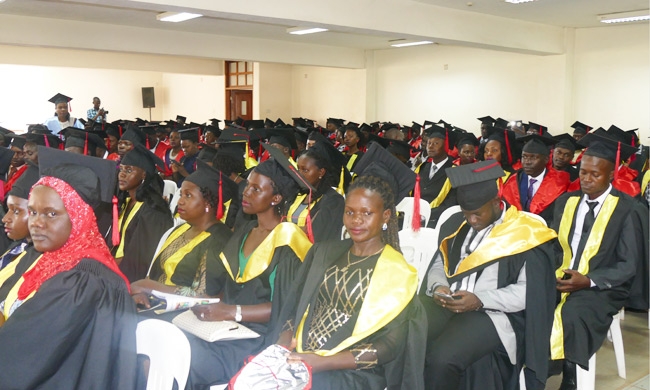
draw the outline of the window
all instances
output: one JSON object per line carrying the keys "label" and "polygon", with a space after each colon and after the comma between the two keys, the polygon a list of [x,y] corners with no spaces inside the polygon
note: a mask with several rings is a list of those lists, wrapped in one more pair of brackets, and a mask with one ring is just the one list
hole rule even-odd
{"label": "window", "polygon": [[235,89],[244,87],[249,88],[253,88],[253,62],[235,61],[226,61],[226,88],[231,88]]}

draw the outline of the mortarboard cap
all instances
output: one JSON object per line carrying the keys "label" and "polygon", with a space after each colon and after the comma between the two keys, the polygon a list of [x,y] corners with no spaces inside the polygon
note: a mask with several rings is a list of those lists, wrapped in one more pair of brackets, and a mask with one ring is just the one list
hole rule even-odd
{"label": "mortarboard cap", "polygon": [[181,121],[184,123],[185,123],[187,118],[185,116],[177,115],[175,120],[178,122],[182,122]]}
{"label": "mortarboard cap", "polygon": [[275,127],[286,127],[286,125],[284,121],[280,118],[278,118],[275,123]]}
{"label": "mortarboard cap", "polygon": [[563,148],[575,152],[575,150],[579,150],[585,148],[577,142],[573,136],[567,133],[565,133],[552,137],[557,141],[553,148]]}
{"label": "mortarboard cap", "polygon": [[480,144],[476,136],[472,133],[467,132],[459,135],[458,136],[456,144],[457,148],[460,149],[462,145],[470,144],[474,146],[479,146]]}
{"label": "mortarboard cap", "polygon": [[389,146],[385,148],[389,153],[403,157],[408,161],[410,154],[411,150],[418,150],[408,143],[404,141],[396,140],[389,140]]}
{"label": "mortarboard cap", "polygon": [[209,189],[215,197],[218,197],[218,208],[216,217],[219,219],[223,218],[223,204],[238,196],[238,188],[237,184],[220,171],[210,166],[202,160],[197,160],[197,169],[184,180],[195,184],[199,187]]}
{"label": "mortarboard cap", "polygon": [[97,207],[100,202],[111,203],[116,187],[117,170],[114,161],[48,148],[38,146],[39,168],[41,177],[46,176],[51,176],[59,178],[75,189],[82,199],[93,208]]}
{"label": "mortarboard cap", "polygon": [[120,163],[122,165],[136,166],[144,170],[147,174],[152,175],[157,173],[156,166],[162,170],[165,169],[165,164],[160,158],[142,145],[139,144],[134,146],[134,148],[125,154]]}
{"label": "mortarboard cap", "polygon": [[212,163],[213,160],[217,153],[217,149],[209,146],[205,144],[200,144],[201,148],[197,156],[198,159],[203,161],[207,163]]}
{"label": "mortarboard cap", "polygon": [[485,123],[491,126],[495,121],[495,119],[493,117],[489,116],[486,116],[477,118],[481,123]]}
{"label": "mortarboard cap", "polygon": [[581,134],[586,134],[590,132],[590,131],[594,128],[590,126],[582,123],[578,121],[576,121],[570,126],[574,129],[574,133]]}
{"label": "mortarboard cap", "polygon": [[634,147],[638,147],[640,143],[640,142],[639,138],[637,134],[638,129],[639,128],[625,131],[625,137],[626,143]]}
{"label": "mortarboard cap", "polygon": [[338,128],[343,127],[344,125],[345,120],[336,118],[327,118],[326,124],[327,122],[327,124],[331,123],[337,127]]}
{"label": "mortarboard cap", "polygon": [[611,138],[621,142],[628,143],[627,140],[628,139],[626,133],[621,129],[614,125],[612,125],[607,129],[607,133]]}
{"label": "mortarboard cap", "polygon": [[126,129],[122,134],[119,140],[126,141],[131,141],[134,145],[137,144],[146,145],[146,137],[144,133],[134,124],[129,124]]}
{"label": "mortarboard cap", "polygon": [[0,134],[2,135],[13,134],[13,132],[12,131],[7,129],[3,127],[0,127]]}
{"label": "mortarboard cap", "polygon": [[69,127],[60,131],[65,137],[65,141],[64,148],[73,147],[79,147],[83,150],[85,155],[95,156],[97,147],[105,148],[104,140],[96,134],[92,132],[88,132],[73,127]]}
{"label": "mortarboard cap", "polygon": [[528,126],[528,130],[533,130],[536,132],[534,133],[540,135],[547,134],[548,134],[548,129],[547,127],[533,122],[529,122]]}
{"label": "mortarboard cap", "polygon": [[377,143],[374,142],[369,145],[367,152],[361,158],[354,170],[358,172],[358,176],[376,176],[386,181],[393,191],[395,198],[395,204],[397,204],[413,190],[415,186],[417,175],[402,162],[392,155]]}
{"label": "mortarboard cap", "polygon": [[73,99],[60,93],[58,93],[51,98],[48,101],[56,105],[56,104],[63,103],[68,103]]}
{"label": "mortarboard cap", "polygon": [[[297,185],[304,190],[311,191],[315,191],[315,190],[290,162],[284,154],[278,149],[268,144],[262,144],[263,148],[268,152],[270,156]],[[279,190],[282,191],[279,186],[283,183],[276,182],[273,176],[269,176],[277,185]],[[256,167],[256,172],[261,173],[257,169],[263,164],[261,164]]]}
{"label": "mortarboard cap", "polygon": [[528,134],[530,135],[522,136],[516,140],[523,144],[522,151],[523,152],[548,156],[550,155],[550,147],[556,143],[557,141],[553,138],[537,135],[539,134]]}
{"label": "mortarboard cap", "polygon": [[198,127],[194,127],[196,128],[190,128],[182,130],[179,130],[179,132],[181,140],[189,140],[193,142],[198,143],[199,141],[199,131],[200,131]]}
{"label": "mortarboard cap", "polygon": [[5,134],[4,137],[8,138],[11,140],[8,146],[9,147],[15,147],[22,150],[25,144],[26,140],[25,136],[19,135],[12,133],[8,134]]}
{"label": "mortarboard cap", "polygon": [[253,129],[257,129],[264,128],[264,120],[246,120],[242,123],[243,127],[249,130]]}
{"label": "mortarboard cap", "polygon": [[507,163],[511,165],[511,164],[515,163],[520,156],[519,149],[517,148],[516,135],[513,131],[492,127],[488,129],[488,141],[497,141],[503,145],[506,150],[507,156],[501,156],[507,158]]}
{"label": "mortarboard cap", "polygon": [[45,134],[52,134],[52,132],[45,126],[41,124],[32,124],[28,125],[28,133]]}
{"label": "mortarboard cap", "polygon": [[588,148],[584,151],[584,156],[591,156],[601,158],[616,163],[618,150],[620,142],[620,162],[626,161],[628,158],[636,152],[636,148],[630,146],[622,142],[607,137],[598,135],[593,133],[589,133],[579,140],[578,143]]}
{"label": "mortarboard cap", "polygon": [[209,132],[216,136],[217,138],[221,135],[221,131],[218,126],[208,125],[209,126],[205,127],[205,131],[206,133]]}
{"label": "mortarboard cap", "polygon": [[509,123],[508,121],[502,118],[497,118],[494,122],[494,127],[495,127],[502,130],[507,128]]}
{"label": "mortarboard cap", "polygon": [[39,172],[39,167],[27,161],[28,167],[23,173],[16,181],[13,185],[7,196],[15,196],[24,199],[28,199],[32,186],[37,182],[40,177]]}
{"label": "mortarboard cap", "polygon": [[491,160],[478,162],[445,169],[452,188],[457,189],[457,201],[462,209],[468,211],[473,211],[480,208],[498,195],[497,179],[504,176],[505,173],[498,162]]}
{"label": "mortarboard cap", "polygon": [[275,122],[271,120],[268,118],[267,117],[264,121],[264,127],[267,128],[271,128],[275,127]]}
{"label": "mortarboard cap", "polygon": [[276,128],[272,129],[266,129],[266,135],[269,144],[279,144],[290,149],[297,149],[296,137],[295,137],[293,128]]}
{"label": "mortarboard cap", "polygon": [[58,148],[61,142],[60,139],[52,134],[46,134],[33,132],[25,134],[26,142],[33,143],[37,145],[49,147]]}
{"label": "mortarboard cap", "polygon": [[114,137],[118,139],[119,140],[120,138],[120,134],[119,129],[117,126],[110,124],[109,125],[105,125],[105,132],[106,134]]}
{"label": "mortarboard cap", "polygon": [[0,176],[4,176],[9,170],[11,162],[15,153],[15,152],[7,148],[0,147]]}
{"label": "mortarboard cap", "polygon": [[216,156],[227,156],[232,158],[238,161],[244,162],[244,158],[243,156],[245,151],[242,144],[231,143],[227,144],[221,144],[217,150]]}
{"label": "mortarboard cap", "polygon": [[346,164],[346,160],[345,156],[328,141],[316,141],[314,145],[309,148],[310,151],[313,151],[323,157],[336,171],[340,171],[341,168]]}

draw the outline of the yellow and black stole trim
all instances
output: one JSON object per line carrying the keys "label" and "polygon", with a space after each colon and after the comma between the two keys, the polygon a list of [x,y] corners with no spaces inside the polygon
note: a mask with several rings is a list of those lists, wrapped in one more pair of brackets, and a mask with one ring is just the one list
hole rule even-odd
{"label": "yellow and black stole trim", "polygon": [[[451,189],[451,185],[449,179],[447,178],[444,183],[437,197],[431,201],[430,205],[432,209],[440,206],[444,200],[445,200]],[[415,173],[419,175],[421,167],[426,163],[422,163],[416,168]],[[455,164],[452,166],[456,166]]]}
{"label": "yellow and black stole trim", "polygon": [[[405,262],[404,257],[391,246],[387,245],[378,259],[374,270],[356,322],[352,334],[331,350],[319,350],[313,352],[322,356],[330,356],[342,351],[378,331],[400,314],[412,299],[416,292],[418,283],[417,271]],[[296,335],[298,352],[303,352],[302,345],[304,326],[308,311],[308,307],[297,329]]]}
{"label": "yellow and black stole trim", "polygon": [[[144,202],[136,202],[126,217],[126,220],[123,226],[123,220],[125,216],[126,212],[126,207],[122,214],[119,218],[118,225],[121,229],[120,236],[120,243],[118,247],[114,256],[116,258],[120,258],[124,257],[124,249],[125,237],[126,231],[129,225],[142,206]],[[127,205],[129,201],[129,198],[127,198]]]}
{"label": "yellow and black stole trim", "polygon": [[[619,198],[610,194],[606,198],[596,218],[584,248],[581,258],[575,261],[579,261],[578,272],[585,275],[589,272],[590,261],[598,252],[608,223],[618,203]],[[579,205],[581,198],[580,196],[573,196],[568,199],[565,205],[559,228],[558,235],[559,242],[563,250],[563,262],[560,268],[556,269],[556,277],[561,278],[564,274],[562,270],[570,268],[573,255],[571,247],[571,237],[569,237],[575,213]],[[553,326],[551,336],[551,359],[555,360],[560,359],[564,359],[564,339],[561,310],[567,298],[570,293],[562,293],[560,302],[555,309]]]}
{"label": "yellow and black stole trim", "polygon": [[[176,286],[171,280],[177,266],[183,258],[202,242],[206,239],[211,236],[211,232],[203,231],[195,237],[188,243],[182,247],[166,260],[163,266],[164,271],[166,276],[165,281],[165,285]],[[180,226],[169,235],[160,249],[154,256],[154,261],[170,244],[184,233],[192,227],[187,223],[186,223]]]}

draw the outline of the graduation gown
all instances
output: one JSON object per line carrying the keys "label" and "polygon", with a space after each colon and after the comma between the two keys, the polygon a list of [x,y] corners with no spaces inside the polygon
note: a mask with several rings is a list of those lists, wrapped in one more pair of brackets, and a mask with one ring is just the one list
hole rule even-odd
{"label": "graduation gown", "polygon": [[575,180],[579,179],[579,170],[576,166],[568,165],[561,171],[567,172],[569,174],[569,178],[571,182],[575,181]]}
{"label": "graduation gown", "polygon": [[[136,343],[135,334],[137,321],[135,306],[123,279],[98,261],[84,258],[79,264],[69,271],[61,272],[45,282],[31,298],[23,302],[0,328],[0,343],[2,350],[0,357],[0,386],[3,390],[22,389],[134,389],[136,380]],[[31,250],[17,268],[25,269],[24,265],[32,264],[41,254]],[[13,285],[20,277],[17,272],[14,278],[6,282],[0,292],[0,301],[5,301],[8,292],[7,283]]]}
{"label": "graduation gown", "polygon": [[[268,323],[259,323],[243,322],[244,326],[258,333],[262,337],[254,339],[208,342],[188,334],[192,352],[192,362],[188,386],[194,389],[203,389],[215,384],[225,383],[241,369],[247,356],[256,354],[277,341],[283,325],[279,319],[281,309],[293,286],[297,282],[296,275],[311,244],[302,230],[293,223],[280,223],[255,250],[251,255],[242,273],[239,267],[239,253],[245,238],[252,229],[257,226],[257,221],[252,221],[235,233],[217,256],[209,256],[207,264],[207,294],[213,296],[221,294],[222,302],[232,305],[254,305],[272,302],[271,316]],[[271,287],[271,274],[275,275]]]}
{"label": "graduation gown", "polygon": [[[401,254],[387,245],[375,265],[369,286],[357,317],[351,320],[356,320],[353,333],[332,349],[315,351],[318,354],[328,356],[360,344],[372,343],[398,327],[406,328],[406,339],[396,344],[399,350],[391,361],[368,370],[339,370],[313,374],[312,389],[350,389],[354,388],[373,389],[410,389],[418,390],[424,388],[423,377],[425,346],[421,338],[426,332],[426,317],[419,301],[414,299],[417,287],[417,273],[406,264]],[[308,308],[315,306],[326,270],[347,252],[353,244],[350,239],[342,241],[330,241],[314,244],[305,259],[292,294],[292,300],[286,302],[282,313],[296,325],[298,344],[297,352],[302,352],[302,335],[307,335],[311,322],[306,314]],[[387,300],[394,303],[389,310],[385,304]],[[371,315],[374,320],[367,320]]]}
{"label": "graduation gown", "polygon": [[[526,288],[525,311],[504,313],[511,326],[515,336],[514,355],[517,364],[512,364],[511,350],[505,345],[508,354],[497,351],[482,358],[466,369],[463,382],[463,389],[488,390],[517,389],[519,384],[519,373],[523,365],[527,389],[544,389],[548,370],[548,350],[555,296],[554,257],[553,249],[555,234],[536,220],[511,207],[506,212],[503,222],[495,227],[473,252],[456,267],[460,258],[461,246],[470,229],[460,212],[441,225],[440,235],[444,237],[438,253],[442,255],[447,283],[459,282],[472,274],[476,274],[476,286],[481,285],[481,273],[488,267],[498,266],[496,289],[504,288],[517,282],[521,269],[525,265]],[[491,318],[502,342],[507,329],[500,326],[497,318]],[[420,295],[424,295],[429,281],[429,271],[422,284]],[[486,297],[495,297],[487,293]]]}
{"label": "graduation gown", "polygon": [[[312,202],[311,209],[312,229],[315,242],[338,239],[341,235],[343,224],[343,214],[345,206],[345,201],[343,197],[332,188],[327,187],[322,196],[317,200]],[[295,217],[299,218],[297,222],[298,226],[304,227],[306,223],[307,208],[305,208],[299,215],[296,211],[297,206],[305,200],[305,195],[297,197],[293,204],[288,210],[287,220],[296,223]]]}
{"label": "graduation gown", "polygon": [[554,202],[558,197],[566,192],[570,183],[569,176],[566,172],[558,171],[552,168],[547,168],[545,175],[536,193],[535,193],[528,209],[524,207],[527,200],[528,182],[528,177],[523,170],[519,170],[516,174],[510,176],[503,186],[502,195],[504,200],[510,205],[515,207],[519,210],[527,211],[540,216],[550,225],[553,220]]}
{"label": "graduation gown", "polygon": [[348,156],[346,155],[347,162],[346,163],[346,167],[352,174],[354,171],[354,169],[356,165],[363,155],[364,153],[360,151]]}
{"label": "graduation gown", "polygon": [[122,257],[119,267],[131,283],[144,278],[146,274],[157,245],[160,239],[167,230],[173,226],[173,221],[170,213],[168,209],[162,210],[155,209],[146,203],[138,202],[137,203],[130,211],[130,215],[123,215],[120,227],[121,237],[121,242],[111,250],[112,254],[117,258]]}
{"label": "graduation gown", "polygon": [[432,178],[428,178],[432,162],[428,161],[421,164],[416,168],[415,173],[420,176],[420,197],[430,203],[432,208],[429,226],[435,226],[437,220],[444,210],[457,204],[456,197],[456,190],[451,188],[451,185],[446,174],[445,169],[455,166],[450,156],[441,168],[436,171]]}
{"label": "graduation gown", "polygon": [[[591,279],[597,286],[569,293],[562,293],[560,302],[555,309],[553,329],[551,336],[551,359],[566,359],[587,369],[589,358],[601,347],[613,317],[628,300],[635,275],[638,271],[640,258],[647,263],[647,253],[644,259],[644,245],[647,241],[648,231],[641,224],[636,201],[613,187],[598,213],[579,263],[578,271]],[[557,278],[563,276],[562,269],[569,269],[572,255],[571,242],[576,222],[576,214],[583,192],[578,191],[565,194],[557,199],[553,229],[558,232],[559,245],[556,245],[556,256],[562,262],[556,273]],[[638,277],[647,278],[647,273]]]}

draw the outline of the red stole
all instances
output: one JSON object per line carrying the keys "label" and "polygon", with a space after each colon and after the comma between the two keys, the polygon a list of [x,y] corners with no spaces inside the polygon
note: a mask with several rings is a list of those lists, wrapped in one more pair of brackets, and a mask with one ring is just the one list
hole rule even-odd
{"label": "red stole", "polygon": [[[534,214],[539,214],[555,200],[561,195],[566,192],[570,184],[569,174],[567,172],[559,171],[552,168],[548,169],[541,183],[530,204],[530,212]],[[519,175],[511,175],[511,176],[504,185],[502,194],[504,199],[511,205],[521,211],[523,208],[520,201],[519,184],[518,180]]]}
{"label": "red stole", "polygon": [[13,173],[13,174],[5,183],[3,187],[4,191],[4,194],[8,194],[8,193],[11,189],[13,185],[19,178],[24,172],[27,168],[28,165],[25,163]]}

